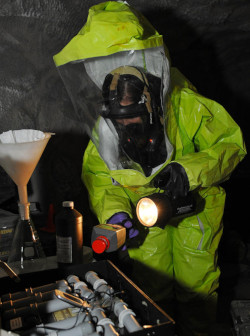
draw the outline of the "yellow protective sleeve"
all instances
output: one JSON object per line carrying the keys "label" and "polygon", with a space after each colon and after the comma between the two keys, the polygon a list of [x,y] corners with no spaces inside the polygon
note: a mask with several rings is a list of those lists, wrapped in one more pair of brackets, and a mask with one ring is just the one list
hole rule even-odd
{"label": "yellow protective sleeve", "polygon": [[95,146],[91,140],[87,147],[84,155],[83,162],[82,179],[88,191],[89,195],[90,206],[92,210],[96,215],[100,223],[104,223],[113,215],[118,212],[122,211],[128,213],[132,217],[131,207],[130,204],[130,200],[123,188],[120,186],[114,185],[114,182],[112,182],[112,178],[106,165],[99,155]]}
{"label": "yellow protective sleeve", "polygon": [[209,187],[213,185],[217,185],[228,179],[231,173],[246,154],[246,150],[241,130],[224,108],[216,102],[202,96],[188,88],[180,88],[178,85],[178,75],[173,78],[174,82],[177,76],[177,81],[171,94],[171,103],[168,107],[168,115],[167,132],[170,142],[175,143],[175,156],[173,159],[184,167],[189,179],[190,189],[193,190],[198,187]]}

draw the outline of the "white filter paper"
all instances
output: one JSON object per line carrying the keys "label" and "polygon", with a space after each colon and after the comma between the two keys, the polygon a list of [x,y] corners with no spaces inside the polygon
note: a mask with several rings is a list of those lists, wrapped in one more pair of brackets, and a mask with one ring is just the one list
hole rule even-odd
{"label": "white filter paper", "polygon": [[45,134],[42,131],[30,129],[23,129],[19,130],[10,130],[1,134],[0,135],[0,142],[4,144],[13,143],[23,143],[36,141],[41,140],[45,138]]}

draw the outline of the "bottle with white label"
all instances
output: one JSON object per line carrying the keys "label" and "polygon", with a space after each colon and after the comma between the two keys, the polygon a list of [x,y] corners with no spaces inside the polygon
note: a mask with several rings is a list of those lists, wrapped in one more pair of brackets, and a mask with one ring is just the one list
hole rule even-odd
{"label": "bottle with white label", "polygon": [[57,259],[58,266],[61,267],[74,264],[79,264],[83,262],[83,225],[82,216],[74,207],[74,201],[64,201],[62,204],[62,208],[55,218],[56,230]]}

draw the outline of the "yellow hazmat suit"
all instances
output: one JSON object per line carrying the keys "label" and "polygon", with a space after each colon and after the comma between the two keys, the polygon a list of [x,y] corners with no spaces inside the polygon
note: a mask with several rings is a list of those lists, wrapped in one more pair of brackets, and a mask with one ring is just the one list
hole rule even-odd
{"label": "yellow hazmat suit", "polygon": [[[154,226],[148,229],[138,228],[146,237],[139,247],[128,249],[130,258],[134,260],[133,280],[156,301],[160,303],[169,302],[173,299],[178,302],[176,317],[179,335],[205,335],[215,316],[216,292],[219,282],[220,271],[217,264],[217,251],[223,228],[222,221],[225,199],[225,192],[219,184],[228,179],[236,166],[244,157],[246,153],[241,131],[239,127],[221,105],[200,95],[184,76],[175,68],[168,69],[170,84],[165,93],[164,106],[164,117],[166,136],[172,149],[165,163],[156,171],[147,177],[139,170],[133,169],[112,168],[105,155],[100,154],[101,141],[94,128],[86,128],[91,139],[84,155],[83,163],[82,178],[88,190],[91,208],[96,215],[100,223],[104,223],[117,212],[126,212],[133,218],[135,206],[140,198],[159,191],[150,182],[165,166],[174,161],[184,167],[189,180],[190,190],[197,190],[197,209],[195,214],[180,220],[174,219],[163,229]],[[162,36],[158,34],[146,19],[125,3],[109,1],[92,7],[89,12],[88,20],[82,29],[54,59],[78,111],[77,99],[80,95],[74,95],[74,89],[70,88],[69,75],[63,76],[71,66],[91,59],[95,62],[105,58],[103,68],[113,56],[117,57],[128,51],[144,51],[145,69],[151,71],[147,67],[147,52],[159,47],[166,51],[163,44]],[[105,75],[115,68],[112,63],[106,70]],[[84,106],[80,113],[85,114],[89,105]],[[87,73],[91,73],[93,67],[86,67]],[[96,79],[95,84],[102,90]],[[85,124],[91,118],[85,118]]]}

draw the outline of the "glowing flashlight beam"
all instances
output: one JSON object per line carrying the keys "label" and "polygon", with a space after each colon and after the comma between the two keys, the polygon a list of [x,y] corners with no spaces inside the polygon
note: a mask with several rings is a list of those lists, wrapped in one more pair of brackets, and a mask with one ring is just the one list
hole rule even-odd
{"label": "glowing flashlight beam", "polygon": [[137,216],[140,222],[145,226],[149,227],[153,226],[156,222],[158,218],[158,210],[156,205],[151,199],[147,198],[144,198],[140,200],[137,205]]}

